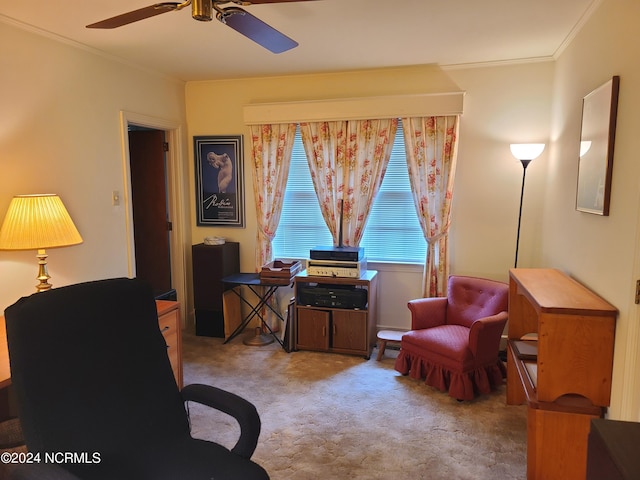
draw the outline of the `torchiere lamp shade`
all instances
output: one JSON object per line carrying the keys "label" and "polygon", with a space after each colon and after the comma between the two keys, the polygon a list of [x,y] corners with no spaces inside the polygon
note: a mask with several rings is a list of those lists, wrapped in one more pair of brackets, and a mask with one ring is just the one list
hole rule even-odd
{"label": "torchiere lamp shade", "polygon": [[511,152],[514,157],[519,160],[532,160],[537,158],[544,150],[545,144],[539,143],[534,144],[511,144],[510,147]]}

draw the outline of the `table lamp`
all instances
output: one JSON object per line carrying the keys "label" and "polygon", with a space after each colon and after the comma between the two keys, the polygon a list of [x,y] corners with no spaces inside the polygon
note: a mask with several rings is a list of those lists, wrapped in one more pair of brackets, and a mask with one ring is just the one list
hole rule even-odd
{"label": "table lamp", "polygon": [[33,195],[16,195],[11,202],[0,231],[0,250],[28,250],[37,249],[37,257],[39,261],[39,269],[37,278],[40,283],[36,286],[37,292],[47,291],[53,286],[47,281],[51,278],[48,274],[45,249],[80,244],[83,240],[58,195],[50,194],[37,194]]}

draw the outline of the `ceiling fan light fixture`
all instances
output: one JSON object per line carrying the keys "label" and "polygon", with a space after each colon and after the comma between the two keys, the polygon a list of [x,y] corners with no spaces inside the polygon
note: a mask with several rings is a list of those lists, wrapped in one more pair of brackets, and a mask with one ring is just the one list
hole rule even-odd
{"label": "ceiling fan light fixture", "polygon": [[202,21],[211,21],[213,17],[213,5],[212,0],[193,0],[192,7],[192,17],[197,20]]}

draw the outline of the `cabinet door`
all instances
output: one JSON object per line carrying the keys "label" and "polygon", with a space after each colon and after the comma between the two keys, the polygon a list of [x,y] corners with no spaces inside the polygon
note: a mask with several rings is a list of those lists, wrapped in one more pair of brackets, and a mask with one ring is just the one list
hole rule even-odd
{"label": "cabinet door", "polygon": [[329,347],[329,326],[330,312],[321,310],[300,308],[297,312],[297,339],[296,346],[300,349],[328,351]]}
{"label": "cabinet door", "polygon": [[367,350],[367,312],[352,310],[334,310],[332,320],[332,347],[335,349],[359,351],[360,352]]}

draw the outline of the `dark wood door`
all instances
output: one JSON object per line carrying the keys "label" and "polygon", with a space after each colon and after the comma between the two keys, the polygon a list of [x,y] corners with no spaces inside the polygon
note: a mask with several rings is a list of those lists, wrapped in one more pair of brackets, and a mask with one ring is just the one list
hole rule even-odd
{"label": "dark wood door", "polygon": [[156,296],[161,296],[172,290],[171,277],[170,239],[169,235],[170,225],[167,206],[165,138],[163,130],[131,130],[129,134],[130,168],[131,176],[134,232],[136,276],[150,282]]}

